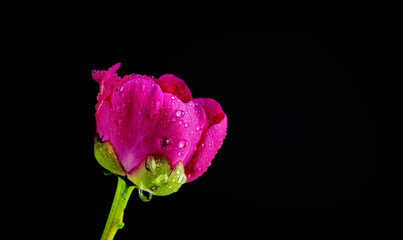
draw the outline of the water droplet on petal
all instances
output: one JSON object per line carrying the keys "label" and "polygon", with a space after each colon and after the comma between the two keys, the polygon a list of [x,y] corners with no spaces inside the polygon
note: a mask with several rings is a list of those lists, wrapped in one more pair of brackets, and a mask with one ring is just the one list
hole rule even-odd
{"label": "water droplet on petal", "polygon": [[189,123],[185,123],[184,125],[186,128],[190,126],[190,124]]}
{"label": "water droplet on petal", "polygon": [[181,156],[182,154],[182,152],[178,152],[178,156]]}
{"label": "water droplet on petal", "polygon": [[160,144],[162,148],[167,146],[168,144],[169,146],[169,139],[166,137],[162,137],[160,140]]}
{"label": "water droplet on petal", "polygon": [[184,115],[184,111],[182,110],[178,110],[175,115],[178,117],[182,117]]}
{"label": "water droplet on petal", "polygon": [[189,142],[185,139],[181,139],[183,140],[180,140],[178,147],[179,145],[179,148],[186,148],[189,144]]}

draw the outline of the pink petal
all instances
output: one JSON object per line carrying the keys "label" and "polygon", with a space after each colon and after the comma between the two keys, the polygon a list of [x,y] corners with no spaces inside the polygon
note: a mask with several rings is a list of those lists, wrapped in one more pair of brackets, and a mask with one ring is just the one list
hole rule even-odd
{"label": "pink petal", "polygon": [[[98,101],[98,105],[103,100],[110,95],[110,92],[114,86],[116,84],[122,80],[116,73],[119,68],[121,64],[120,63],[116,63],[116,64],[109,68],[107,71],[103,70],[93,70],[92,73],[92,78],[100,84],[99,93],[97,97]],[[95,107],[98,108],[98,106]]]}
{"label": "pink petal", "polygon": [[201,106],[197,106],[192,102],[185,103],[175,96],[169,93],[164,93],[164,104],[160,110],[160,114],[157,122],[154,123],[153,134],[155,139],[157,139],[155,152],[157,151],[168,157],[174,166],[177,162],[182,161],[185,165],[192,157],[197,149],[197,145],[201,138],[204,128],[207,128],[207,122],[205,114]]}
{"label": "pink petal", "polygon": [[134,163],[130,165],[130,171],[134,172],[135,167],[150,154],[156,154],[164,156],[171,161],[171,165],[174,166],[179,162],[188,162],[197,150],[197,145],[202,135],[202,129],[208,126],[204,111],[200,106],[195,106],[194,102],[184,103],[175,96],[169,93],[163,93],[163,104],[156,115],[147,121],[143,122],[144,125],[140,135],[132,140],[137,147],[133,149]]}
{"label": "pink petal", "polygon": [[[139,75],[133,75],[125,77],[125,81],[117,85],[113,90],[110,97],[111,101],[109,111],[109,118],[97,118],[97,122],[107,121],[104,125],[109,127],[101,140],[109,140],[114,148],[117,155],[125,171],[128,172],[133,168],[138,165],[145,156],[149,154],[148,150],[151,146],[149,139],[153,132],[153,128],[152,124],[158,116],[159,110],[163,102],[163,94],[159,86],[155,83],[151,77]],[[103,113],[102,109],[106,101],[103,102],[99,110],[100,114]]]}
{"label": "pink petal", "polygon": [[110,138],[109,134],[108,127],[110,120],[111,107],[109,102],[105,101],[104,101],[97,103],[97,108],[95,116],[96,118],[97,133],[102,141],[109,140]]}
{"label": "pink petal", "polygon": [[227,125],[227,117],[224,112],[223,112],[219,103],[212,99],[202,98],[198,98],[193,101],[201,106],[202,106],[206,114],[208,122],[208,128],[204,132],[202,137],[200,141],[196,152],[193,157],[185,166],[185,172],[187,175],[187,182],[193,181],[204,173],[211,164],[212,160],[221,146],[226,135]]}
{"label": "pink petal", "polygon": [[181,79],[172,74],[164,74],[154,81],[156,81],[156,82],[161,88],[163,92],[170,93],[174,95],[184,102],[185,103],[189,102],[189,101],[193,100],[191,93],[184,81]]}

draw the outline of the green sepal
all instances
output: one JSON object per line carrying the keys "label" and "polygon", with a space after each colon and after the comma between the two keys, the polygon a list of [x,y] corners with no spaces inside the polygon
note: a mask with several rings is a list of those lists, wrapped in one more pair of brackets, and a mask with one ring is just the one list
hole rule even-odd
{"label": "green sepal", "polygon": [[113,147],[109,141],[101,142],[99,138],[96,135],[95,139],[94,150],[95,159],[96,158],[99,164],[107,170],[115,174],[122,175],[120,176],[125,176],[125,173],[116,155]]}
{"label": "green sepal", "polygon": [[154,195],[161,196],[165,196],[177,192],[182,185],[187,180],[182,162],[177,163],[172,169],[170,162],[166,159],[164,157],[158,156],[149,155],[135,170],[128,174],[128,178],[135,184],[137,188],[142,191],[146,191]]}

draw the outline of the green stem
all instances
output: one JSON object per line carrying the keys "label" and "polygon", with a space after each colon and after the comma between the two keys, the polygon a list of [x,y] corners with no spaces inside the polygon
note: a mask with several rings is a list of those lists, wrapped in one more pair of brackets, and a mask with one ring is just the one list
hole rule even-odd
{"label": "green stem", "polygon": [[124,210],[128,202],[129,198],[131,194],[134,189],[134,186],[130,186],[122,179],[118,176],[118,183],[114,198],[110,212],[102,235],[101,240],[113,240],[114,236],[115,236],[116,232],[124,226],[123,219]]}

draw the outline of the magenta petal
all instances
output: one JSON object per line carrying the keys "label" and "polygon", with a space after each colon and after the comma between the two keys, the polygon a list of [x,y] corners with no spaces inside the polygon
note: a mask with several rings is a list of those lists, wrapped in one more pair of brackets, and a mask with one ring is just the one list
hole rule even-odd
{"label": "magenta petal", "polygon": [[203,129],[207,128],[207,122],[205,114],[201,106],[197,106],[192,102],[185,103],[175,96],[169,93],[164,93],[164,103],[160,110],[159,120],[155,123],[153,137],[158,141],[155,141],[155,151],[159,152],[170,159],[173,165],[181,161],[185,164],[192,158],[197,149],[197,145],[201,138]]}
{"label": "magenta petal", "polygon": [[119,68],[121,64],[117,63],[108,69],[107,71],[103,70],[93,70],[92,73],[92,78],[100,84],[99,93],[97,97],[98,101],[99,101],[98,104],[108,96],[110,95],[110,92],[116,83],[120,82],[122,79],[116,73]]}
{"label": "magenta petal", "polygon": [[110,139],[109,132],[109,127],[111,108],[110,104],[106,101],[102,101],[97,104],[97,108],[95,116],[96,118],[97,133],[102,141],[108,140]]}
{"label": "magenta petal", "polygon": [[121,63],[116,63],[116,64],[109,68],[107,71],[103,70],[93,70],[92,72],[92,76],[95,81],[97,81],[97,83],[101,84],[103,80],[108,80],[109,78],[115,74],[120,67]]}
{"label": "magenta petal", "polygon": [[170,93],[174,95],[184,102],[185,103],[189,102],[189,101],[193,100],[191,93],[189,89],[183,80],[179,78],[172,74],[164,74],[154,81],[161,87],[161,88],[163,92]]}
{"label": "magenta petal", "polygon": [[223,112],[219,103],[212,99],[202,98],[198,98],[193,101],[203,107],[208,121],[208,128],[204,133],[198,145],[197,151],[195,153],[193,157],[185,166],[185,171],[187,175],[187,182],[193,181],[205,172],[210,165],[212,160],[221,146],[226,135],[227,125],[227,117],[224,112]]}
{"label": "magenta petal", "polygon": [[147,149],[143,146],[148,143],[143,141],[145,136],[153,130],[150,126],[151,120],[158,111],[163,101],[163,94],[159,86],[150,77],[138,75],[130,75],[110,90],[110,95],[99,101],[96,114],[97,126],[97,132],[103,141],[109,140],[114,148],[117,155],[125,171],[127,172],[140,163],[143,152]]}
{"label": "magenta petal", "polygon": [[117,155],[125,171],[129,172],[141,162],[152,149],[153,145],[150,140],[153,136],[155,119],[158,118],[158,113],[163,101],[163,93],[158,85],[150,77],[138,75],[132,75],[124,79],[127,80],[116,87],[113,91],[111,97],[111,110],[109,122],[109,139],[114,147]]}

